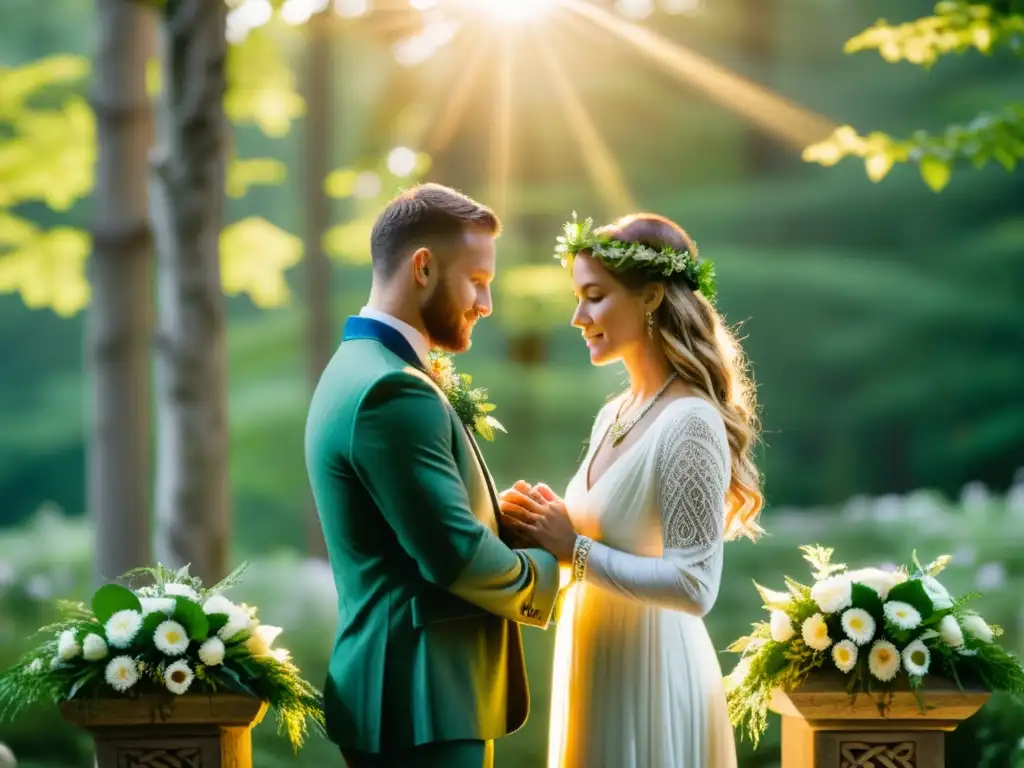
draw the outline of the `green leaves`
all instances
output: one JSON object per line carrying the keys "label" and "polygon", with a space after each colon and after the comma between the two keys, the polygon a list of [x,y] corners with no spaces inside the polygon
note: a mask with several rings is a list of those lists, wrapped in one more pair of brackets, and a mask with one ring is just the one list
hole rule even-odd
{"label": "green leaves", "polygon": [[230,573],[210,588],[209,589],[209,594],[219,594],[237,585],[241,580],[242,575],[249,565],[248,561],[243,561]]}
{"label": "green leaves", "polygon": [[912,579],[895,586],[891,589],[887,598],[887,602],[904,602],[914,607],[925,621],[930,618],[934,610],[933,604],[927,594],[921,581],[917,579]]}
{"label": "green leaves", "polygon": [[804,559],[811,565],[814,570],[812,572],[815,580],[819,580],[827,578],[838,572],[845,570],[845,566],[840,564],[832,564],[831,559],[834,551],[832,548],[828,548],[816,545],[805,545],[800,547],[800,550],[803,554]]}
{"label": "green leaves", "polygon": [[230,119],[238,124],[255,123],[268,137],[281,138],[289,132],[294,121],[305,114],[305,102],[296,90],[295,75],[282,54],[281,47],[266,27],[251,30],[243,42],[229,47],[226,73],[228,89],[225,99],[225,110]]}
{"label": "green leaves", "polygon": [[216,669],[216,675],[225,680],[227,687],[242,693],[255,696],[256,695],[253,691],[241,678],[237,672],[225,663]]}
{"label": "green leaves", "polygon": [[19,292],[29,308],[51,308],[61,316],[73,316],[87,304],[90,289],[85,277],[85,263],[91,244],[86,232],[60,227],[45,232],[32,223],[11,213],[10,209],[25,203],[40,201],[55,211],[66,211],[92,189],[95,157],[95,126],[93,116],[84,98],[77,94],[55,99],[51,91],[56,87],[76,87],[88,72],[88,61],[81,57],[62,55],[44,59],[15,69],[0,69],[0,145],[0,293]]}
{"label": "green leaves", "polygon": [[851,587],[851,598],[853,607],[865,610],[873,616],[876,620],[880,620],[883,614],[882,607],[882,601],[874,589],[858,583],[854,583]]}
{"label": "green leaves", "polygon": [[86,275],[86,265],[92,239],[84,231],[61,227],[44,232],[25,220],[0,211],[0,293],[19,292],[27,306],[34,309],[49,308],[62,317],[69,317],[76,314],[88,304],[90,288]]}
{"label": "green leaves", "polygon": [[1010,173],[1024,157],[1024,104],[1014,104],[994,113],[982,113],[968,124],[949,126],[943,134],[934,135],[920,130],[908,139],[897,139],[878,131],[862,137],[850,126],[841,126],[825,141],[806,147],[802,155],[805,161],[831,167],[846,157],[863,157],[869,179],[880,182],[896,164],[917,162],[923,181],[935,192],[940,192],[948,185],[956,162],[966,162],[979,169],[994,160]]}
{"label": "green leaves", "polygon": [[469,375],[456,373],[451,355],[439,350],[432,350],[429,355],[429,365],[428,372],[434,382],[442,391],[463,424],[474,430],[483,438],[490,441],[494,438],[494,428],[504,432],[504,427],[495,419],[487,414],[495,409],[494,405],[487,402],[487,390],[482,388],[471,388],[472,379]]}
{"label": "green leaves", "polygon": [[105,625],[114,614],[122,610],[135,610],[141,614],[142,607],[138,597],[129,589],[118,584],[107,584],[97,590],[92,599],[92,612],[101,625]]}
{"label": "green leaves", "polygon": [[0,68],[0,121],[10,122],[16,119],[30,107],[32,99],[47,89],[57,86],[76,85],[84,80],[89,71],[89,61],[85,57],[68,54],[61,54],[41,59],[16,68]]}
{"label": "green leaves", "polygon": [[[1024,157],[1024,105],[1015,104],[993,113],[981,113],[967,125],[950,125],[940,135],[918,130],[910,139],[898,139],[879,131],[862,137],[849,125],[841,126],[827,139],[804,149],[803,160],[833,166],[845,157],[863,157],[868,177],[874,182],[883,180],[897,163],[917,163],[921,177],[932,191],[940,192],[947,187],[956,163],[966,161],[979,170],[994,159],[1008,172],[1012,172]],[[883,20],[846,42],[845,51],[851,53],[875,49],[888,62],[907,61],[929,68],[943,55],[963,53],[972,48],[988,56],[995,48],[1005,46],[1019,52],[1024,51],[1024,7],[1019,2],[995,3],[946,0],[936,6],[934,15],[897,25]]]}
{"label": "green leaves", "polygon": [[972,49],[988,55],[997,47],[1011,47],[1016,49],[1024,36],[1024,17],[1017,13],[997,10],[988,4],[963,0],[947,0],[936,5],[935,14],[897,25],[882,20],[849,40],[844,47],[846,54],[876,49],[887,62],[906,61],[929,69],[943,55],[960,54]]}
{"label": "green leaves", "polygon": [[783,609],[788,607],[792,602],[793,598],[791,594],[773,590],[760,584],[755,581],[754,585],[758,592],[761,598],[763,607],[767,610]]}
{"label": "green leaves", "polygon": [[142,642],[151,643],[157,627],[169,618],[164,612],[154,612],[143,617],[142,626],[139,633],[137,642],[142,643]]}
{"label": "green leaves", "polygon": [[222,629],[228,622],[230,618],[227,614],[221,613],[212,613],[206,615],[209,628],[208,632],[210,637]]}
{"label": "green leaves", "polygon": [[190,599],[182,596],[174,596],[176,607],[172,617],[176,621],[180,623],[187,630],[190,640],[201,641],[207,638],[209,631],[209,622],[202,608]]}
{"label": "green leaves", "polygon": [[919,164],[919,169],[922,177],[926,183],[934,192],[939,192],[943,190],[948,183],[951,175],[951,168],[949,163],[934,155],[930,155],[923,157]]}
{"label": "green leaves", "polygon": [[250,217],[226,227],[222,232],[220,241],[222,282],[224,291],[229,295],[247,294],[257,306],[265,308],[285,305],[291,296],[283,273],[300,261],[303,253],[303,243],[298,237],[278,227],[261,217]]}
{"label": "green leaves", "polygon": [[236,158],[229,164],[227,174],[227,194],[233,198],[243,198],[251,186],[270,186],[280,184],[285,180],[287,173],[286,166],[281,161],[271,158],[254,158],[240,159]]}
{"label": "green leaves", "polygon": [[68,691],[66,699],[72,700],[80,690],[91,682],[99,677],[102,667],[96,666],[89,666],[75,680]]}
{"label": "green leaves", "polygon": [[93,175],[96,153],[95,124],[93,113],[81,96],[72,96],[58,108],[42,109],[26,109],[7,119],[13,135],[0,143],[0,207],[9,207],[25,202],[40,200],[55,211],[65,211],[91,191],[94,181]]}

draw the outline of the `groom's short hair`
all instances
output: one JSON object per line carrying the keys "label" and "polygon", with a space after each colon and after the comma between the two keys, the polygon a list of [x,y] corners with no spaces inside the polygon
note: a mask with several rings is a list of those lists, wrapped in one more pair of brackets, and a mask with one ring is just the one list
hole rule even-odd
{"label": "groom's short hair", "polygon": [[387,279],[395,273],[404,258],[420,247],[443,246],[461,236],[470,228],[481,228],[497,238],[501,231],[501,222],[495,213],[486,206],[451,188],[436,183],[427,183],[407,189],[390,202],[375,222],[371,236],[371,258],[375,275]]}

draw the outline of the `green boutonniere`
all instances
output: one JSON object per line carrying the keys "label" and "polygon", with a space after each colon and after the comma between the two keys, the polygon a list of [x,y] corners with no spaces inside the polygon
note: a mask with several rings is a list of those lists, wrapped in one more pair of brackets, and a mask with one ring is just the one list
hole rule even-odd
{"label": "green boutonniere", "polygon": [[429,352],[429,375],[441,389],[463,423],[486,440],[490,441],[494,440],[494,430],[506,431],[499,421],[489,414],[497,406],[487,401],[487,391],[483,388],[471,388],[472,380],[470,375],[455,372],[452,355],[436,350]]}

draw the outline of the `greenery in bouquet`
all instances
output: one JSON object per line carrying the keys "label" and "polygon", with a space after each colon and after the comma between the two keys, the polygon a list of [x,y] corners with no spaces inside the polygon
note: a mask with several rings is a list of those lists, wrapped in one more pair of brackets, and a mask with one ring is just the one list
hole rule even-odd
{"label": "greenery in bouquet", "polygon": [[143,577],[152,583],[134,589],[111,583],[97,589],[90,604],[59,601],[61,620],[41,628],[34,636],[46,639],[0,676],[0,720],[12,719],[31,704],[86,698],[131,697],[153,692],[173,696],[195,693],[231,692],[249,695],[267,702],[276,714],[279,728],[297,751],[307,737],[309,722],[323,732],[322,695],[302,677],[286,649],[272,647],[281,629],[260,623],[255,607],[234,603],[223,594],[238,582],[245,564],[212,588],[204,590],[201,580],[188,574],[188,569],[142,568],[123,575],[126,581]]}
{"label": "greenery in bouquet", "polygon": [[[952,559],[947,554],[922,567],[914,552],[911,566],[902,566],[890,571],[876,568],[851,569],[831,561],[833,550],[817,546],[803,546],[804,557],[813,567],[813,584],[808,586],[786,577],[786,592],[777,592],[756,584],[770,619],[754,624],[752,633],[736,641],[728,650],[742,655],[727,681],[728,709],[733,725],[744,729],[755,745],[767,726],[767,713],[773,690],[794,691],[814,669],[837,670],[848,678],[846,689],[851,696],[888,692],[904,680],[924,710],[922,691],[929,677],[944,677],[963,689],[964,682],[980,684],[989,690],[1024,694],[1024,668],[995,640],[1003,631],[965,607],[978,593],[955,599],[936,577]],[[879,697],[880,707],[884,712],[885,696]]]}
{"label": "greenery in bouquet", "polygon": [[495,429],[505,432],[503,425],[490,414],[497,406],[487,401],[487,390],[483,388],[472,388],[472,376],[455,371],[452,355],[436,349],[429,352],[429,375],[443,392],[462,422],[486,440],[493,441]]}

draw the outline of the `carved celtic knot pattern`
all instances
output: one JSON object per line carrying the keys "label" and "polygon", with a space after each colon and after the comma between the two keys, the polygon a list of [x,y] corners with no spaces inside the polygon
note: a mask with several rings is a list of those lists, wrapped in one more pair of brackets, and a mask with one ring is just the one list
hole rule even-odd
{"label": "carved celtic knot pattern", "polygon": [[917,768],[916,744],[912,741],[896,743],[880,744],[870,744],[858,742],[844,742],[840,744],[840,751],[841,757],[840,768]]}
{"label": "carved celtic knot pattern", "polygon": [[180,748],[139,748],[123,749],[119,751],[118,768],[202,768],[202,758],[201,749],[196,747],[182,747]]}

